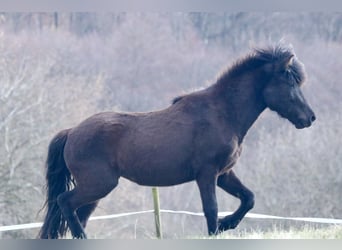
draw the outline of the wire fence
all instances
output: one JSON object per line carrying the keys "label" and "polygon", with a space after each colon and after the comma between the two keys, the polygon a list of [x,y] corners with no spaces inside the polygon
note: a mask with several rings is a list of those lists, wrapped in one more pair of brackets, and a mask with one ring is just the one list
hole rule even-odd
{"label": "wire fence", "polygon": [[[342,224],[342,219],[326,218],[301,217],[286,217],[269,215],[253,213],[247,213],[245,217],[247,218],[262,219],[288,220],[296,221],[311,222],[329,224]],[[129,212],[125,213],[97,216],[90,217],[90,221],[102,220],[113,219],[121,217],[136,215],[150,213],[154,213],[154,210],[144,210],[146,211]],[[38,228],[42,226],[42,222],[35,222],[33,223],[21,224],[4,226],[0,226],[0,232],[16,230],[30,229],[34,228]],[[183,214],[193,216],[203,216],[205,215],[201,212],[180,211],[161,209],[160,212],[162,213]],[[231,212],[219,212],[218,215],[221,216],[226,216],[232,214]]]}

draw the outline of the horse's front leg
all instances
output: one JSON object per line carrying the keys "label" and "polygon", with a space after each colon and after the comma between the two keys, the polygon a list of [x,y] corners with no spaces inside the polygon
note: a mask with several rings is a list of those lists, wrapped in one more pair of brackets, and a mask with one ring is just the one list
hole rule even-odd
{"label": "horse's front leg", "polygon": [[196,180],[200,192],[203,210],[205,216],[207,221],[208,231],[209,235],[216,235],[218,232],[218,209],[216,197],[216,187],[217,177],[213,175],[209,174],[200,174]]}
{"label": "horse's front leg", "polygon": [[241,203],[238,209],[232,214],[223,218],[219,219],[218,231],[221,232],[230,229],[234,229],[240,222],[249,210],[253,208],[254,204],[254,195],[248,188],[243,185],[233,171],[231,171],[222,175],[218,177],[217,185],[224,190],[230,194],[240,199]]}

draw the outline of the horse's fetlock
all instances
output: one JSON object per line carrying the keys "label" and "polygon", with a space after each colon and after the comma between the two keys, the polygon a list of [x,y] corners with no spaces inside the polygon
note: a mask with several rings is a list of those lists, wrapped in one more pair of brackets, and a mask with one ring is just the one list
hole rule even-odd
{"label": "horse's fetlock", "polygon": [[255,204],[255,200],[254,195],[252,192],[250,192],[247,199],[246,200],[246,207],[249,209],[247,210],[251,210],[254,206]]}

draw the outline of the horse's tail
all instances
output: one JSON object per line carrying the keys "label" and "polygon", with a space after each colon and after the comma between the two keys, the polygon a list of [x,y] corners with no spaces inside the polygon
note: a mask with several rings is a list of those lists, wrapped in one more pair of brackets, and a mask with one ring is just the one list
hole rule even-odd
{"label": "horse's tail", "polygon": [[43,208],[47,207],[47,209],[43,225],[39,233],[38,237],[42,239],[54,238],[58,238],[58,236],[64,236],[68,229],[66,221],[57,203],[57,198],[60,194],[70,190],[74,182],[72,177],[66,165],[63,154],[64,149],[67,139],[69,130],[63,130],[54,137],[50,143],[48,150],[48,154],[46,164],[46,200]]}

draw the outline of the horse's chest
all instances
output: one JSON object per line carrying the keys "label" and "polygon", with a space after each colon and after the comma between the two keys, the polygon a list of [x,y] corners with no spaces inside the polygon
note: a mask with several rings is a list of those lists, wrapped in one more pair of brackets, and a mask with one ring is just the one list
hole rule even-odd
{"label": "horse's chest", "polygon": [[[222,158],[220,162],[218,162],[217,166],[219,170],[220,173],[225,172],[232,168],[235,164],[240,156],[241,154],[242,148],[239,144],[239,146],[231,147],[227,147],[226,151],[223,153]],[[220,158],[219,156],[218,158]]]}
{"label": "horse's chest", "polygon": [[198,139],[195,146],[197,155],[195,163],[201,165],[210,165],[216,168],[219,173],[229,170],[237,161],[241,153],[242,149],[238,139],[235,135],[227,136],[229,132],[224,126],[216,126],[215,129],[210,129],[215,126],[205,126],[206,129],[202,129],[200,134],[198,132]]}

